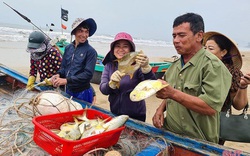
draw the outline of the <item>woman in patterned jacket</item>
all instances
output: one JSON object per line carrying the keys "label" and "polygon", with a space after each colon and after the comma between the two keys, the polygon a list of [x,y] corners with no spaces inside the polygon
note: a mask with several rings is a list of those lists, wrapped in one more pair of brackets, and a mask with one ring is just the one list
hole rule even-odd
{"label": "woman in patterned jacket", "polygon": [[[45,36],[42,32],[38,31],[33,31],[29,36],[29,41],[27,46],[27,50],[30,54],[30,69],[28,81],[26,88],[30,90],[32,89],[36,80],[37,74],[39,73],[40,78],[40,82],[41,82],[48,79],[54,75],[59,69],[61,64],[62,58],[62,57],[58,49],[54,47],[50,44],[50,39]],[[50,81],[45,81],[49,83],[48,86],[52,84],[48,82]]]}

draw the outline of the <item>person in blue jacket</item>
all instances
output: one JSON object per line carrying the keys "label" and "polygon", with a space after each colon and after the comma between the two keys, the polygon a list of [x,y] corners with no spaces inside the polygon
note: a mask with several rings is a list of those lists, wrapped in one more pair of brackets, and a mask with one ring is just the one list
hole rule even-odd
{"label": "person in blue jacket", "polygon": [[71,43],[65,47],[65,50],[61,66],[56,75],[53,76],[51,81],[54,87],[58,87],[64,85],[65,85],[65,89],[66,93],[76,98],[92,103],[93,99],[93,90],[90,86],[90,81],[92,78],[94,72],[95,66],[97,59],[97,53],[95,49],[90,45],[88,41],[88,37],[91,37],[95,32],[97,28],[95,21],[91,18],[85,19],[81,18],[77,18],[72,25],[72,29],[71,34],[75,36],[75,40]]}
{"label": "person in blue jacket", "polygon": [[[116,59],[120,59],[127,54],[135,51],[135,45],[132,38],[130,34],[123,32],[121,32],[116,35],[114,40],[110,46],[110,50],[103,60],[103,64],[105,65],[105,69],[102,73],[101,82],[99,88],[101,92],[105,95],[109,95],[108,99],[110,103],[110,109],[113,114],[118,115],[127,115],[132,118],[142,121],[146,121],[146,109],[145,100],[140,101],[136,102],[131,101],[129,96],[132,90],[142,81],[148,79],[156,79],[155,75],[152,71],[152,69],[149,64],[149,60],[147,56],[143,54],[137,55],[136,60],[137,63],[140,64],[140,69],[136,70],[131,80],[129,75],[125,75],[118,70],[118,64]],[[109,82],[119,82],[119,88],[113,83]]]}

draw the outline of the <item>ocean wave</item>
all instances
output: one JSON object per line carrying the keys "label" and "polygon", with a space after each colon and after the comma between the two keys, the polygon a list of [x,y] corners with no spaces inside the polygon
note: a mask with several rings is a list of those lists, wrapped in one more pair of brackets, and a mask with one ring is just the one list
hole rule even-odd
{"label": "ocean wave", "polygon": [[[29,34],[34,30],[22,28],[12,27],[4,26],[0,26],[0,41],[27,41]],[[173,47],[172,43],[167,42],[159,40],[147,40],[138,38],[134,38],[134,40],[135,44],[140,45],[152,46],[169,47]],[[103,43],[110,43],[113,41],[114,37],[115,36],[109,35],[96,35],[96,34],[91,37],[88,39],[92,42]],[[62,33],[63,32],[57,31],[51,31],[43,30],[51,39],[55,38],[58,36],[62,35]],[[63,35],[65,35],[66,36],[68,41],[70,41],[71,37],[70,33],[68,32],[64,32]]]}

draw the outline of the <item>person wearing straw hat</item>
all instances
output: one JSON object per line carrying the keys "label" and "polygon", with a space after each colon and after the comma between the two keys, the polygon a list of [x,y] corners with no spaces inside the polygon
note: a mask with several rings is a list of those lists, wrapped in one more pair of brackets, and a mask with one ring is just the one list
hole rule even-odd
{"label": "person wearing straw hat", "polygon": [[[207,50],[211,52],[215,55],[223,62],[230,72],[232,76],[232,81],[230,89],[221,111],[225,112],[233,105],[234,108],[238,110],[242,110],[247,104],[248,103],[247,94],[247,88],[250,83],[250,72],[244,75],[243,74],[240,69],[241,69],[242,65],[242,58],[240,53],[235,43],[231,39],[224,35],[218,32],[212,31],[211,31],[204,33],[203,44]],[[225,140],[220,139],[219,144],[223,145],[225,142]]]}
{"label": "person wearing straw hat", "polygon": [[90,81],[92,78],[94,72],[95,66],[97,59],[97,53],[95,49],[90,45],[88,41],[88,37],[90,37],[96,32],[97,26],[95,21],[91,18],[86,19],[80,18],[76,18],[72,25],[71,38],[74,34],[75,40],[71,43],[65,47],[65,50],[61,66],[56,75],[52,76],[52,82],[54,87],[58,87],[64,85],[65,85],[65,89],[68,94],[76,98],[92,103],[93,99],[93,91],[90,85]]}
{"label": "person wearing straw hat", "polygon": [[[143,100],[136,102],[131,101],[130,96],[131,91],[141,82],[148,79],[156,79],[155,75],[152,70],[152,68],[149,64],[149,58],[145,54],[141,53],[136,56],[136,64],[138,64],[140,68],[135,71],[132,78],[128,75],[126,75],[118,70],[118,64],[117,59],[121,59],[127,54],[135,52],[136,48],[131,35],[125,32],[120,32],[115,36],[114,40],[110,45],[110,50],[106,55],[102,62],[105,66],[104,70],[101,77],[101,82],[99,88],[102,93],[109,96],[110,108],[111,112],[117,115],[121,115],[123,114],[127,115],[131,118],[145,122],[146,118],[146,107],[145,100]],[[119,88],[117,85],[113,85],[117,82],[119,82]]]}
{"label": "person wearing straw hat", "polygon": [[227,105],[232,102],[233,107],[238,110],[239,110],[243,109],[246,105],[248,101],[247,98],[247,88],[250,83],[250,73],[243,75],[243,74],[240,69],[241,69],[242,65],[242,58],[240,53],[235,43],[231,39],[224,35],[218,32],[212,31],[204,33],[204,37],[203,44],[206,48],[208,50],[218,57],[225,65],[228,69],[232,75],[232,82],[231,86],[230,91],[224,104],[222,108],[222,111],[227,111]]}

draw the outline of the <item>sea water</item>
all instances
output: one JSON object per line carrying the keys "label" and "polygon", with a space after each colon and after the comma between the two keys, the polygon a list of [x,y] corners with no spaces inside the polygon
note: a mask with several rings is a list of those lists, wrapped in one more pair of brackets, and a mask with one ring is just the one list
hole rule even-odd
{"label": "sea water", "polygon": [[[171,41],[166,41],[150,39],[134,38],[134,42],[136,46],[136,50],[143,50],[145,54],[149,56],[150,57],[170,57],[177,54],[176,53],[176,52],[173,45]],[[22,42],[25,44],[19,48],[21,48],[24,53],[25,51],[26,45],[28,42],[28,37],[31,32],[34,31],[31,27],[26,26],[22,26],[11,24],[6,24],[0,23],[0,42],[4,42],[4,43],[8,42],[12,43],[13,42]],[[110,35],[94,34],[93,36],[89,37],[89,43],[96,49],[99,54],[105,55],[110,49],[110,44],[113,40],[115,35]],[[61,31],[53,31],[51,32],[46,30],[42,30],[49,36],[53,39],[58,36],[62,35]],[[70,32],[63,32],[63,33],[66,37],[68,42],[70,42],[71,37]],[[1,45],[0,49],[5,49],[8,47],[6,46]]]}

